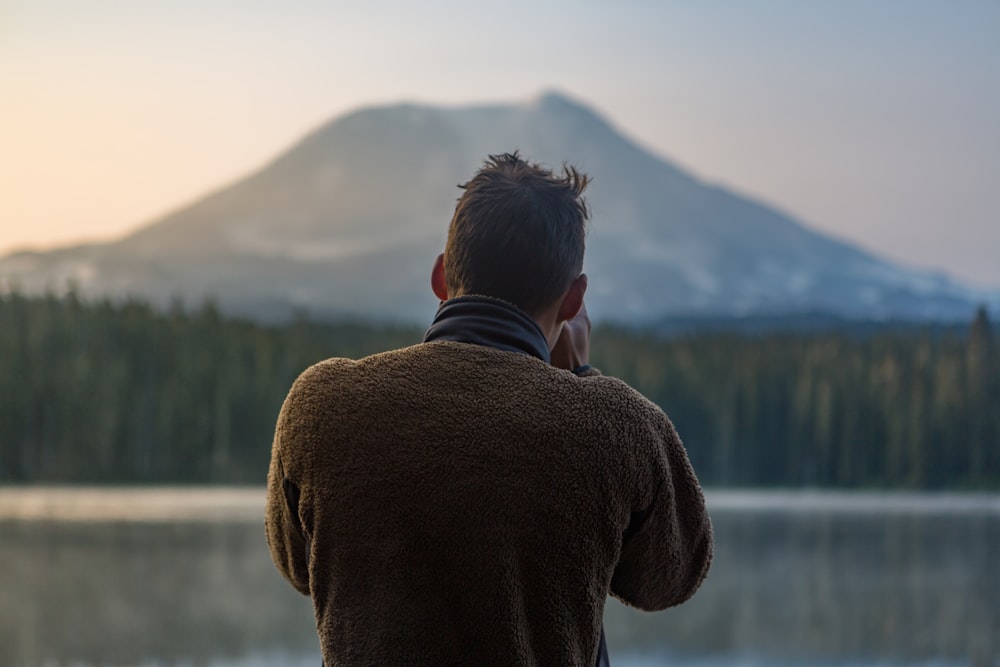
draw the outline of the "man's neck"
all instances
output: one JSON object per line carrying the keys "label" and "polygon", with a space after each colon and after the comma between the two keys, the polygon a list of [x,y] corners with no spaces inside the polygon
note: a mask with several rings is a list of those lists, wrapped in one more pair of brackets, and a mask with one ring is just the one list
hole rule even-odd
{"label": "man's neck", "polygon": [[468,295],[447,300],[441,304],[433,323],[424,336],[424,341],[445,340],[483,345],[500,349],[528,354],[550,363],[550,347],[544,332],[534,318],[512,304],[490,297]]}

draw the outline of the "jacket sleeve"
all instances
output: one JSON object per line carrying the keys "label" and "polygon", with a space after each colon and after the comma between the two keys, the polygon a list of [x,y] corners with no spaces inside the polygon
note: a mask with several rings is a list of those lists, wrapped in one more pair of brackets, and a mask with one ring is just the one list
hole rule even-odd
{"label": "jacket sleeve", "polygon": [[682,443],[669,419],[658,408],[648,427],[655,443],[649,454],[652,477],[646,481],[650,490],[646,497],[649,501],[633,509],[628,526],[625,531],[619,560],[611,581],[611,592],[623,602],[648,611],[655,611],[680,604],[692,596],[706,577],[712,559],[713,545],[711,522],[705,506],[704,496]]}
{"label": "jacket sleeve", "polygon": [[309,541],[302,527],[298,512],[299,488],[285,474],[282,458],[286,444],[284,440],[288,437],[282,423],[287,418],[286,411],[292,399],[291,394],[282,409],[275,435],[269,471],[265,516],[266,535],[272,558],[282,575],[301,593],[310,595],[308,566],[309,558]]}

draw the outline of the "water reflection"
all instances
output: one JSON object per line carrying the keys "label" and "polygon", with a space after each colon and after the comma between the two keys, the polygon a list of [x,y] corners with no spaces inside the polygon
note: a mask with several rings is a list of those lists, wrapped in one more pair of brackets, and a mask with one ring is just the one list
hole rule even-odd
{"label": "water reflection", "polygon": [[607,611],[609,644],[627,652],[641,646],[651,652],[663,645],[694,653],[768,657],[792,663],[866,664],[882,661],[910,664],[937,661],[975,665],[1000,665],[1000,516],[985,514],[968,515],[903,513],[755,513],[715,511],[713,515],[717,538],[716,559],[708,581],[691,602],[662,614],[646,615],[612,604]]}
{"label": "water reflection", "polygon": [[[609,643],[616,666],[666,664],[735,665],[1000,665],[1000,574],[996,566],[1000,552],[1000,512],[965,508],[953,511],[863,511],[817,505],[804,511],[792,495],[784,499],[794,511],[720,504],[712,507],[717,539],[716,562],[703,590],[688,604],[659,614],[643,614],[611,603],[606,614]],[[133,522],[0,521],[0,667],[28,667],[46,665],[211,665],[215,667],[262,667],[266,665],[319,665],[310,604],[281,579],[268,558],[261,521],[246,520]]]}
{"label": "water reflection", "polygon": [[0,533],[0,666],[75,665],[205,664],[208,659],[235,659],[266,651],[279,655],[303,653],[317,644],[308,599],[293,591],[276,573],[263,545],[263,523],[95,523],[3,522]]}

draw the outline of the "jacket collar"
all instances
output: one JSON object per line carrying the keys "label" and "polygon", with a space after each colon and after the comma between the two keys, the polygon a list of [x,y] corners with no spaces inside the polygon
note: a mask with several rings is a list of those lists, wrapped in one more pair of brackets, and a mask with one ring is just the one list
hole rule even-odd
{"label": "jacket collar", "polygon": [[482,345],[508,351],[524,353],[550,363],[550,353],[547,340],[535,320],[519,308],[502,300],[490,297],[469,295],[453,298],[442,303],[431,326],[424,335],[424,342],[442,340]]}

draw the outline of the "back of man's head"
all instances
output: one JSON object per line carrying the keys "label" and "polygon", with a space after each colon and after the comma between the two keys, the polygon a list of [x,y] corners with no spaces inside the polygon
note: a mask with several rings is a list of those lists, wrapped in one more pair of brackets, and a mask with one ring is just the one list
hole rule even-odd
{"label": "back of man's head", "polygon": [[519,307],[530,314],[537,314],[559,299],[582,270],[588,209],[582,194],[590,179],[572,167],[564,166],[561,176],[539,165],[526,162],[515,154],[492,155],[470,181],[461,186],[465,191],[459,200],[450,226],[445,251],[446,279],[450,296],[481,295],[502,299]]}

